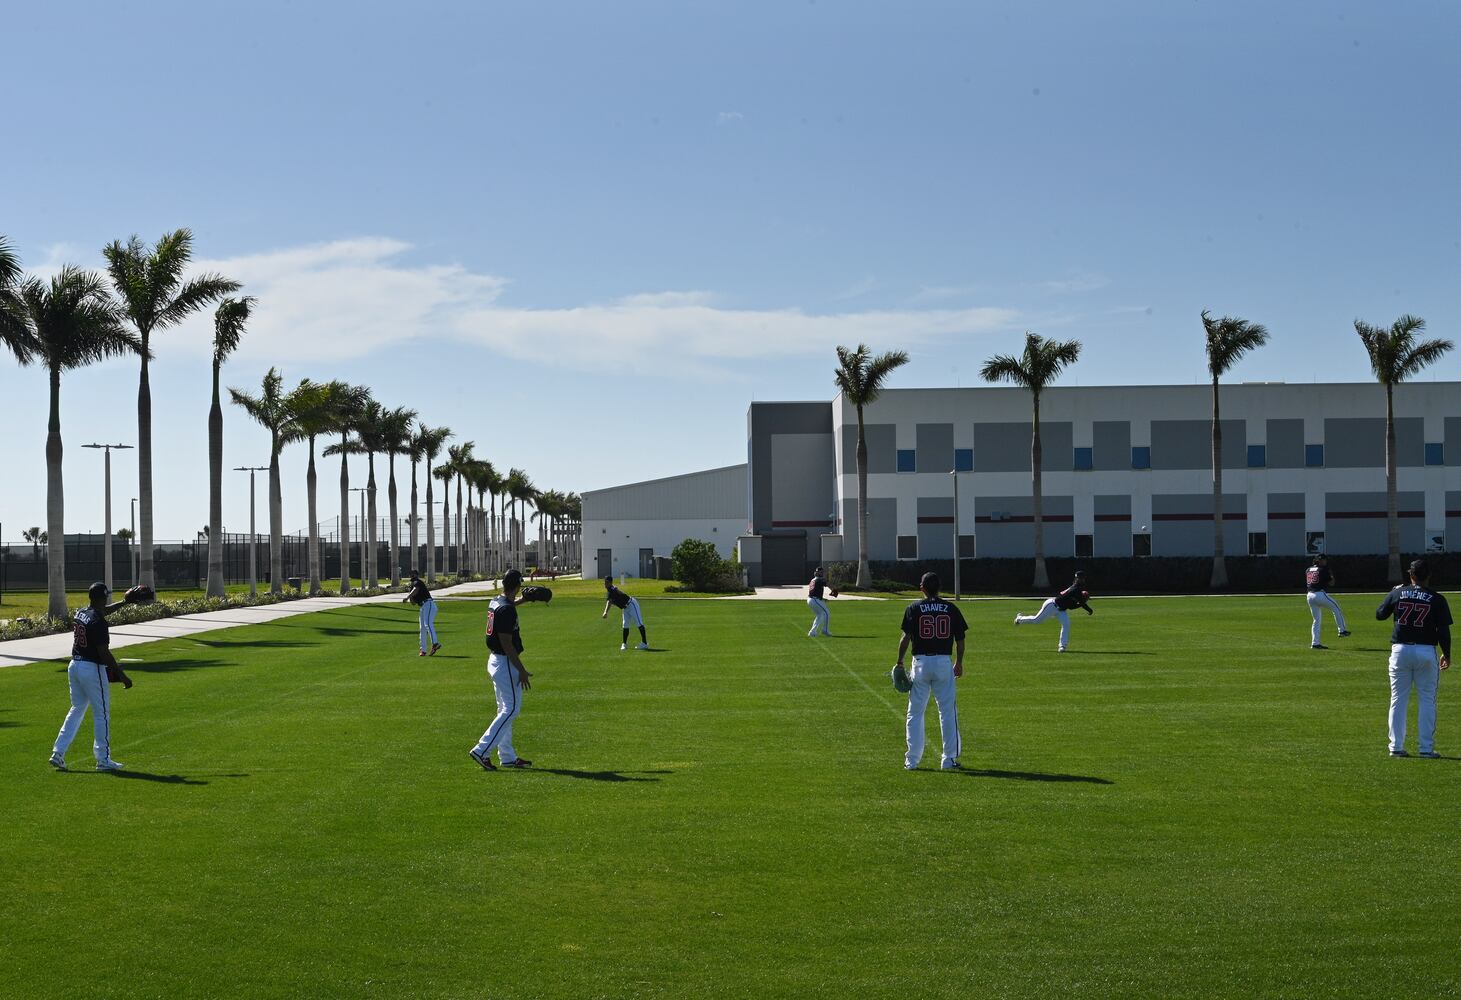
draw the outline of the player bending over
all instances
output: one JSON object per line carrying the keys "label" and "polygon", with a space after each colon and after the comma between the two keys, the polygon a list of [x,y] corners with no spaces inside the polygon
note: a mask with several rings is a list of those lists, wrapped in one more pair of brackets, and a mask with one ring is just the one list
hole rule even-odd
{"label": "player bending over", "polygon": [[1327,557],[1321,553],[1315,556],[1314,563],[1307,569],[1305,577],[1308,604],[1312,618],[1311,649],[1327,649],[1321,642],[1321,627],[1323,610],[1328,609],[1334,617],[1340,638],[1350,636],[1340,605],[1326,592],[1328,588],[1334,585],[1334,578],[1327,565]]}
{"label": "player bending over", "polygon": [[1072,584],[1053,598],[1047,599],[1036,614],[1032,615],[1017,614],[1014,619],[1014,625],[1039,623],[1053,616],[1059,620],[1061,628],[1057,652],[1066,652],[1068,643],[1070,626],[1068,611],[1078,607],[1083,608],[1088,615],[1094,614],[1088,603],[1089,594],[1085,589],[1085,580],[1083,571],[1076,571]]}
{"label": "player bending over", "polygon": [[[962,676],[967,626],[959,609],[939,597],[940,580],[934,573],[924,573],[919,586],[924,598],[910,604],[904,611],[894,677],[895,686],[904,689],[899,683],[905,655],[911,644],[913,654],[912,669],[906,673],[909,701],[906,722],[905,770],[916,770],[923,754],[925,739],[925,716],[930,694],[937,703],[943,745],[941,769],[959,771],[961,746],[956,707],[956,679]],[[951,663],[950,652],[955,650],[957,657]]]}
{"label": "player bending over", "polygon": [[[1451,651],[1450,630],[1452,619],[1447,600],[1429,588],[1429,567],[1425,559],[1416,559],[1407,570],[1411,583],[1398,586],[1389,593],[1375,614],[1378,621],[1394,617],[1389,665],[1391,692],[1389,724],[1389,751],[1392,758],[1409,756],[1404,748],[1408,705],[1412,685],[1418,694],[1418,750],[1421,757],[1438,758],[1434,743],[1439,672],[1449,668]],[[1439,660],[1436,654],[1437,645],[1440,649]]]}
{"label": "player bending over", "polygon": [[817,635],[830,636],[829,623],[830,613],[824,599],[824,593],[829,593],[831,597],[837,597],[839,592],[826,581],[823,568],[818,566],[808,586],[807,605],[813,610],[814,618],[808,636],[813,637]]}
{"label": "player bending over", "polygon": [[486,771],[498,770],[491,760],[492,751],[497,750],[500,766],[508,768],[528,768],[531,762],[518,756],[512,744],[512,727],[521,710],[522,693],[530,688],[530,673],[525,669],[520,655],[524,647],[521,636],[517,604],[521,603],[518,592],[523,580],[520,571],[513,569],[505,573],[502,580],[502,593],[489,602],[485,636],[490,653],[488,667],[495,694],[497,715],[469,754]]}
{"label": "player bending over", "polygon": [[419,645],[419,656],[434,655],[441,648],[434,625],[437,613],[437,606],[426,584],[420,579],[418,571],[414,569],[410,572],[411,589],[402,602],[418,605]]}
{"label": "player bending over", "polygon": [[637,627],[642,641],[634,648],[641,650],[649,649],[646,630],[638,601],[615,587],[611,576],[606,576],[603,581],[607,592],[606,602],[601,618],[606,618],[610,607],[620,608],[622,615],[621,651],[626,650],[631,624]]}

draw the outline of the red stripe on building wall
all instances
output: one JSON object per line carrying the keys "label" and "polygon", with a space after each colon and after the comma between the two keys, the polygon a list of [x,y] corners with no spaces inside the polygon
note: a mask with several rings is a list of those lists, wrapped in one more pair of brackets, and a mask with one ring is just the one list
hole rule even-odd
{"label": "red stripe on building wall", "polygon": [[[1033,523],[1034,519],[1032,515],[1013,515],[997,520],[987,515],[975,517],[976,523]],[[1073,515],[1042,515],[1042,523],[1058,523],[1073,522]]]}
{"label": "red stripe on building wall", "polygon": [[1269,520],[1302,520],[1306,515],[1302,512],[1271,512],[1267,515]]}
{"label": "red stripe on building wall", "polygon": [[1127,514],[1097,514],[1094,518],[1096,522],[1129,522],[1132,520],[1131,515]]}
{"label": "red stripe on building wall", "polygon": [[[1213,521],[1213,514],[1185,513],[1153,514],[1153,521]],[[1246,513],[1224,513],[1223,521],[1246,521],[1247,517]]]}
{"label": "red stripe on building wall", "polygon": [[773,528],[791,528],[824,527],[831,526],[832,522],[828,520],[792,521],[793,520],[781,521],[773,520],[771,524]]}
{"label": "red stripe on building wall", "polygon": [[[1385,518],[1389,515],[1384,511],[1354,511],[1350,512],[1327,512],[1325,517],[1337,519],[1364,519]],[[1397,515],[1401,518],[1419,518],[1424,516],[1424,511],[1399,511]]]}
{"label": "red stripe on building wall", "polygon": [[953,524],[955,519],[951,516],[919,516],[916,523],[923,524]]}

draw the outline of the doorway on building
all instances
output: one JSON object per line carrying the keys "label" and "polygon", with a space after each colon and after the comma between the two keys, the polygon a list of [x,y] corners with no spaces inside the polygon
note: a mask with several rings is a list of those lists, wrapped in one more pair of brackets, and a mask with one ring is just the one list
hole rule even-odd
{"label": "doorway on building", "polygon": [[613,576],[612,559],[612,549],[605,548],[597,549],[597,575],[599,579]]}
{"label": "doorway on building", "polygon": [[762,584],[769,586],[803,583],[808,579],[807,566],[807,540],[805,532],[796,534],[762,535]]}
{"label": "doorway on building", "polygon": [[641,548],[639,551],[639,568],[638,575],[640,578],[651,579],[655,576],[654,561],[654,550],[651,548]]}

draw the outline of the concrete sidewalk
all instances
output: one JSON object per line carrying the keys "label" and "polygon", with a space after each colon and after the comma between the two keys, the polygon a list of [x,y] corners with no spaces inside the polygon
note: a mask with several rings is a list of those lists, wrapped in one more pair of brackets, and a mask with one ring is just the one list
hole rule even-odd
{"label": "concrete sidewalk", "polygon": [[[756,587],[754,594],[743,594],[711,599],[726,600],[807,600],[807,587],[804,583],[780,586]],[[828,595],[827,600],[845,600],[849,601],[868,600],[880,600],[880,598],[845,593],[834,599]]]}
{"label": "concrete sidewalk", "polygon": [[[403,594],[387,594],[361,598],[314,597],[268,605],[156,619],[144,622],[113,626],[110,631],[112,650],[158,640],[182,637],[239,626],[260,624],[298,615],[363,604],[401,602]],[[73,638],[70,632],[49,635],[0,643],[0,668],[47,661],[63,661],[69,659]],[[433,596],[450,597],[457,593],[477,593],[498,588],[498,581],[475,581],[435,591]]]}

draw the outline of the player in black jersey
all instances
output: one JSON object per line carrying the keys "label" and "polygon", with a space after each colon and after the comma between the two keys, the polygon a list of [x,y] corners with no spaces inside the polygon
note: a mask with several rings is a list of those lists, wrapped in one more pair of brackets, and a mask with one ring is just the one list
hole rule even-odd
{"label": "player in black jersey", "polygon": [[1415,688],[1418,698],[1418,750],[1421,757],[1435,758],[1436,704],[1439,672],[1449,668],[1451,648],[1450,636],[1451,614],[1445,598],[1428,587],[1430,568],[1424,559],[1416,559],[1409,567],[1410,584],[1395,587],[1376,611],[1377,620],[1394,619],[1389,667],[1391,702],[1389,722],[1389,752],[1392,757],[1405,757],[1406,718],[1411,687]]}
{"label": "player in black jersey", "polygon": [[107,603],[110,592],[104,583],[96,582],[88,590],[89,605],[74,616],[73,647],[68,672],[71,705],[55,742],[49,763],[59,770],[66,770],[65,754],[75,737],[89,707],[92,711],[96,769],[102,771],[119,771],[123,766],[110,758],[110,704],[109,677],[113,676],[128,689],[133,683],[117,662],[110,649],[109,630],[105,615],[123,606],[126,602]]}
{"label": "player in black jersey", "polygon": [[827,581],[823,568],[818,566],[808,586],[807,604],[814,614],[811,630],[807,633],[808,637],[823,636],[830,636],[829,622],[830,614],[823,595],[829,593],[835,598],[838,592]]}
{"label": "player in black jersey", "polygon": [[1315,556],[1313,564],[1306,570],[1305,577],[1307,595],[1306,599],[1311,613],[1311,649],[1328,649],[1321,642],[1322,611],[1328,609],[1334,617],[1339,638],[1350,636],[1343,613],[1339,605],[1327,592],[1334,583],[1334,577],[1328,567],[1326,556],[1321,553]]}
{"label": "player in black jersey", "polygon": [[[905,655],[911,646],[913,654],[912,667],[908,674],[911,685],[907,715],[905,769],[916,770],[924,750],[926,709],[931,694],[937,703],[943,745],[941,767],[946,770],[958,770],[961,747],[956,705],[956,679],[962,676],[967,626],[959,608],[939,597],[940,580],[935,573],[925,573],[920,584],[923,598],[910,604],[904,612],[895,670],[903,666]],[[951,663],[950,652],[957,652]]]}
{"label": "player in black jersey", "polygon": [[420,579],[418,570],[413,569],[410,574],[411,589],[403,599],[403,603],[411,603],[418,606],[419,656],[435,655],[441,647],[434,627],[437,611],[437,606],[426,583]]}
{"label": "player in black jersey", "polygon": [[485,636],[490,655],[488,666],[497,704],[497,715],[469,754],[486,771],[498,770],[490,759],[494,748],[498,753],[501,766],[509,768],[528,768],[531,762],[518,756],[512,744],[512,727],[521,710],[522,693],[530,688],[530,674],[523,665],[521,655],[524,646],[521,635],[517,605],[522,603],[518,595],[522,582],[521,572],[512,568],[503,575],[502,593],[489,602]]}
{"label": "player in black jersey", "polygon": [[620,609],[622,630],[620,651],[626,651],[630,626],[637,626],[642,641],[635,648],[639,650],[648,650],[647,633],[638,601],[614,586],[612,576],[606,576],[603,581],[607,591],[606,602],[601,618],[606,618],[611,606]]}
{"label": "player in black jersey", "polygon": [[1070,628],[1069,611],[1078,607],[1084,609],[1088,615],[1094,614],[1088,603],[1089,597],[1083,571],[1077,570],[1074,577],[1072,584],[1053,598],[1046,600],[1036,614],[1032,615],[1017,614],[1014,619],[1014,625],[1039,623],[1054,615],[1060,623],[1061,628],[1057,652],[1063,652],[1067,650]]}

